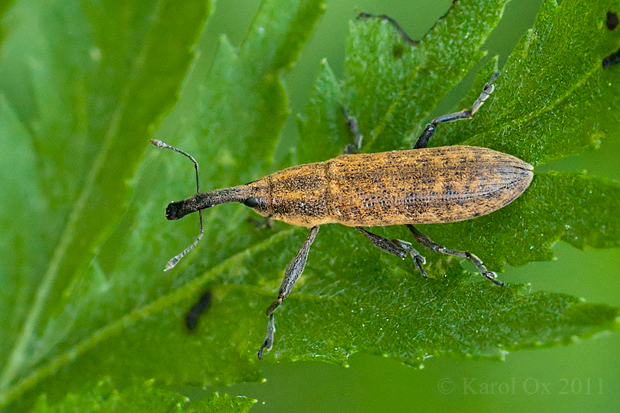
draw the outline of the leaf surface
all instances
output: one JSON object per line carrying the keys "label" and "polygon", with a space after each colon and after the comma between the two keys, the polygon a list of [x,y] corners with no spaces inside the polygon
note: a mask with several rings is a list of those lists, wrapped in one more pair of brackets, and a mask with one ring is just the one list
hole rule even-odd
{"label": "leaf surface", "polygon": [[[185,409],[182,396],[159,387],[160,383],[179,385],[220,385],[261,379],[255,355],[266,331],[265,307],[275,298],[285,268],[306,237],[307,230],[276,223],[273,230],[255,231],[242,205],[226,205],[204,212],[206,235],[197,248],[171,272],[161,272],[166,261],[187,246],[198,233],[196,216],[170,224],[163,217],[166,201],[191,196],[194,171],[189,160],[151,147],[141,159],[142,150],[160,118],[173,103],[182,79],[181,98],[154,136],[188,151],[201,162],[202,191],[244,183],[273,170],[273,150],[288,113],[282,75],[292,66],[324,7],[321,1],[265,0],[239,48],[222,39],[218,53],[208,72],[186,72],[191,48],[209,10],[202,2],[180,10],[163,1],[143,8],[131,3],[94,6],[52,2],[49,14],[39,11],[36,0],[21,1],[13,12],[22,17],[20,30],[5,41],[0,80],[0,138],[8,151],[0,153],[2,164],[11,165],[11,178],[0,182],[8,197],[0,200],[0,220],[8,233],[0,243],[0,277],[7,290],[0,301],[2,320],[0,402],[15,410],[53,406],[84,398],[105,377],[111,377],[121,398],[134,392],[153,402],[159,396]],[[556,345],[617,328],[618,308],[552,292],[530,293],[525,286],[509,284],[504,289],[469,277],[473,266],[425,250],[429,280],[423,280],[410,260],[403,261],[380,251],[354,230],[325,225],[313,245],[305,271],[292,294],[276,313],[277,342],[265,361],[321,359],[343,364],[354,351],[385,355],[416,366],[429,356],[501,358],[509,351]],[[617,67],[593,66],[618,48],[618,34],[599,24],[613,2],[600,0],[585,8],[578,1],[564,0],[560,6],[546,1],[534,27],[509,58],[494,94],[471,121],[440,126],[431,144],[463,143],[490,146],[537,164],[584,151],[598,138],[617,139],[616,118],[600,115],[617,108]],[[305,114],[299,117],[299,162],[320,161],[339,154],[352,139],[342,116],[342,106],[358,119],[367,151],[409,147],[433,107],[485,55],[480,47],[501,16],[504,2],[458,1],[416,46],[405,41],[393,26],[378,18],[352,22],[344,82],[339,81],[324,62]],[[580,248],[617,248],[620,233],[619,183],[576,173],[538,173],[524,196],[502,210],[473,221],[420,228],[443,245],[475,251],[492,269],[552,258],[550,246],[560,239]],[[587,46],[581,35],[592,41],[585,63],[572,70],[544,56],[561,47],[577,55]],[[534,69],[557,75],[546,95],[532,85],[515,89],[515,79]],[[207,290],[213,300],[193,331],[185,328],[186,313]],[[493,59],[481,69],[462,106],[471,105],[497,64]],[[233,402],[222,396],[222,412],[249,409],[250,401]],[[566,133],[542,133],[552,125],[539,122],[545,115],[557,120]],[[378,234],[407,240],[407,233],[397,228],[375,228]],[[21,38],[32,19],[44,21],[41,31]],[[563,36],[553,34],[549,21],[566,23],[575,17],[580,24],[563,24]],[[217,396],[189,406],[196,410],[219,402]],[[55,46],[34,54],[45,38]]]}

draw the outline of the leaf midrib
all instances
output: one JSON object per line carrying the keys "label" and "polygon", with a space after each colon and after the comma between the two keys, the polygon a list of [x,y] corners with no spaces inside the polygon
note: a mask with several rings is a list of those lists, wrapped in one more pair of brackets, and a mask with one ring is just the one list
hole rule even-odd
{"label": "leaf midrib", "polygon": [[[17,339],[0,379],[0,394],[10,387],[10,384],[23,368],[33,364],[38,360],[33,360],[26,365],[28,347],[34,336],[36,328],[39,324],[47,300],[59,272],[59,267],[74,237],[76,225],[80,222],[80,217],[95,186],[96,179],[100,171],[105,167],[108,156],[118,135],[119,127],[129,98],[139,83],[139,77],[148,55],[152,48],[153,37],[151,34],[158,25],[159,19],[151,19],[151,24],[143,46],[134,63],[132,73],[127,82],[128,87],[124,88],[117,108],[111,118],[101,149],[93,163],[79,197],[76,201],[69,216],[69,221],[64,230],[47,269],[37,290],[34,302],[29,311],[23,328]],[[159,16],[166,0],[158,0],[154,15]],[[0,404],[4,397],[0,395]]]}

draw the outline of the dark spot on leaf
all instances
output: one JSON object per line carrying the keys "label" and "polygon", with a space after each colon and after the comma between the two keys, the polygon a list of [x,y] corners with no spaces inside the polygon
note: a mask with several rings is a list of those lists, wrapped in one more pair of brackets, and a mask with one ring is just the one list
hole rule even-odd
{"label": "dark spot on leaf", "polygon": [[620,48],[619,50],[604,58],[602,62],[602,67],[605,69],[617,64],[620,63]]}
{"label": "dark spot on leaf", "polygon": [[425,66],[419,70],[419,76],[423,77],[426,76],[430,75],[430,69],[429,71],[428,67]]}
{"label": "dark spot on leaf", "polygon": [[617,27],[619,23],[619,19],[617,14],[612,12],[607,12],[606,16],[607,18],[607,27],[609,30],[613,30]]}
{"label": "dark spot on leaf", "polygon": [[395,45],[394,45],[392,50],[392,54],[395,59],[398,59],[402,57],[404,52],[404,49],[402,45],[398,44],[397,44]]}
{"label": "dark spot on leaf", "polygon": [[189,330],[192,330],[196,327],[199,316],[208,308],[211,302],[212,295],[211,291],[206,291],[201,297],[197,303],[190,309],[186,316],[186,324]]}

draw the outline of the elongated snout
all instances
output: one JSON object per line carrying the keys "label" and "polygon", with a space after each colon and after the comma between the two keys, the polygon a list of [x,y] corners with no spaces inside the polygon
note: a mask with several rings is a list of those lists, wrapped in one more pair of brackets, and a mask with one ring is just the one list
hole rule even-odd
{"label": "elongated snout", "polygon": [[184,200],[172,202],[167,206],[166,213],[167,220],[177,220],[189,214],[200,210],[207,209],[213,206],[227,203],[238,202],[244,202],[250,195],[247,186],[243,185],[235,187],[216,190],[197,194]]}

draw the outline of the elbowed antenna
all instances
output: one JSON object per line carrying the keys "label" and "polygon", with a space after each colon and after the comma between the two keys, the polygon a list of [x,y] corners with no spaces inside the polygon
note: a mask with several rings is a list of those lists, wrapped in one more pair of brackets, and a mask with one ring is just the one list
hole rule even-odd
{"label": "elbowed antenna", "polygon": [[[188,253],[194,248],[204,235],[204,228],[203,223],[202,214],[200,210],[198,210],[199,214],[200,228],[200,232],[198,236],[194,242],[188,247],[186,249],[169,260],[164,269],[165,272],[175,267],[178,262]],[[199,183],[199,166],[196,160],[190,155],[182,150],[175,147],[169,145],[159,140],[155,139],[151,139],[149,142],[158,147],[169,149],[182,154],[188,158],[192,161],[195,167],[196,175],[196,190],[197,195],[200,194]]]}

